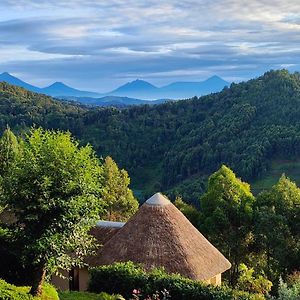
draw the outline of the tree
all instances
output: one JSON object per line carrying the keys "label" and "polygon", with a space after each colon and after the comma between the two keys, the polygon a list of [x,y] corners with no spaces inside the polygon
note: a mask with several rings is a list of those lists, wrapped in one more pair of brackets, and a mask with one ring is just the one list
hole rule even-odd
{"label": "tree", "polygon": [[5,209],[5,204],[3,200],[3,191],[1,187],[1,182],[3,177],[6,174],[10,167],[15,161],[19,153],[20,149],[20,147],[17,139],[13,132],[12,132],[8,126],[7,127],[2,136],[0,140],[0,223],[1,225],[1,219],[7,217],[2,215],[1,216],[2,212],[3,214],[7,214],[6,210]]}
{"label": "tree", "polygon": [[60,268],[67,269],[82,262],[83,257],[90,253],[94,240],[88,233],[99,215],[103,202],[100,198],[103,185],[103,169],[90,146],[80,147],[70,134],[57,131],[45,131],[41,129],[32,129],[22,144],[22,154],[17,157],[16,161],[9,169],[2,183],[7,205],[17,217],[16,233],[23,246],[23,256],[25,260],[33,265],[34,278],[32,282],[31,294],[40,295],[46,273],[50,274]]}
{"label": "tree", "polygon": [[239,269],[239,276],[237,282],[237,289],[245,291],[251,293],[262,295],[264,295],[271,291],[272,283],[271,281],[270,281],[266,278],[264,276],[255,274],[255,272],[253,268],[249,268],[244,264],[240,264]]}
{"label": "tree", "polygon": [[176,197],[174,204],[189,220],[195,227],[198,227],[201,219],[201,213],[198,209],[191,205],[183,201],[181,197]]}
{"label": "tree", "polygon": [[201,198],[202,217],[201,228],[211,241],[217,247],[225,254],[232,264],[230,271],[230,280],[231,284],[235,284],[238,273],[238,267],[245,259],[248,247],[252,240],[251,233],[252,217],[254,198],[250,190],[250,186],[237,178],[233,172],[227,167],[223,165],[220,169],[209,177],[208,190]]}
{"label": "tree", "polygon": [[104,174],[105,188],[103,192],[103,198],[107,206],[106,207],[107,214],[106,215],[106,219],[114,221],[125,221],[134,214],[137,210],[139,205],[137,200],[134,197],[132,191],[128,187],[130,183],[130,179],[127,172],[124,169],[120,170],[117,165],[110,156],[105,158],[104,165]]}
{"label": "tree", "polygon": [[300,268],[300,193],[300,189],[288,178],[283,174],[277,184],[272,187],[269,191],[265,191],[258,195],[255,207],[255,236],[262,252],[266,257],[266,272],[273,282],[277,282],[280,276],[285,276],[289,273]]}
{"label": "tree", "polygon": [[19,152],[19,144],[17,139],[13,132],[11,131],[9,127],[7,127],[7,128],[4,132],[0,140],[0,176],[3,176],[6,171],[7,171],[9,167],[14,161]]}

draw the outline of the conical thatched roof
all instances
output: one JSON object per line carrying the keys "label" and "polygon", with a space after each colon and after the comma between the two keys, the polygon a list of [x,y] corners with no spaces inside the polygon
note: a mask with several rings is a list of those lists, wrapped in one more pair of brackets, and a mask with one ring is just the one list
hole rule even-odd
{"label": "conical thatched roof", "polygon": [[157,193],[144,203],[135,215],[106,242],[93,261],[93,265],[102,265],[117,262],[131,261],[142,264],[147,270],[157,267],[163,266],[167,272],[174,273],[179,273],[194,280],[207,280],[225,271],[231,267],[230,263],[186,218],[169,200],[159,193]]}

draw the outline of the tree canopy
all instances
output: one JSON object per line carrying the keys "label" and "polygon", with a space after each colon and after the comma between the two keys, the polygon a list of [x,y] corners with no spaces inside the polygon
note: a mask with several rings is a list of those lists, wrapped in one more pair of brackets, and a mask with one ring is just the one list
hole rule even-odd
{"label": "tree canopy", "polygon": [[293,271],[300,269],[300,189],[288,178],[283,174],[277,184],[273,186],[271,190],[265,191],[258,195],[255,207],[255,224],[256,238],[266,259],[265,270],[268,275],[271,279],[278,278],[280,275],[285,276]]}
{"label": "tree canopy", "polygon": [[220,169],[209,177],[207,192],[200,199],[202,215],[202,228],[214,245],[223,250],[225,255],[232,262],[232,267],[230,270],[230,279],[233,284],[237,278],[239,264],[245,261],[245,256],[251,240],[251,228],[253,212],[254,197],[250,190],[250,186],[236,177],[232,170],[223,165]]}
{"label": "tree canopy", "polygon": [[120,170],[116,164],[111,157],[106,157],[103,165],[104,169],[104,173],[103,174],[105,187],[102,194],[103,195],[103,199],[106,205],[106,215],[103,217],[107,220],[116,221],[126,221],[130,217],[137,211],[139,204],[137,200],[134,197],[133,192],[129,188],[130,179],[127,172],[123,169]]}
{"label": "tree canopy", "polygon": [[35,294],[41,293],[41,287],[46,271],[51,273],[60,268],[67,268],[79,264],[93,247],[93,239],[88,233],[90,228],[95,224],[103,205],[102,195],[103,183],[103,169],[91,146],[80,147],[70,134],[57,131],[45,131],[41,129],[32,129],[21,143],[22,151],[3,178],[2,184],[6,203],[16,217],[15,234],[22,243],[22,256],[34,266],[33,272],[35,276],[31,292]]}

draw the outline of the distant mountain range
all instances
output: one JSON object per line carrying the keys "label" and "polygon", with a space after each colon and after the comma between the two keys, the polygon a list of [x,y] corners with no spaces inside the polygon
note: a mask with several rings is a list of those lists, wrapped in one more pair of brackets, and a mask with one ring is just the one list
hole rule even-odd
{"label": "distant mountain range", "polygon": [[199,96],[204,95],[215,92],[221,91],[224,87],[229,85],[230,83],[217,76],[213,76],[208,79],[204,81],[198,82],[175,82],[165,86],[159,88],[145,81],[141,80],[136,80],[128,83],[116,89],[109,93],[109,95],[120,96],[124,96],[137,98],[144,99],[156,99],[160,98],[179,99],[190,98],[194,96]]}
{"label": "distant mountain range", "polygon": [[[137,80],[127,83],[108,93],[99,93],[79,90],[68,86],[61,82],[56,82],[47,87],[41,88],[34,86],[23,81],[18,78],[13,76],[6,72],[0,74],[0,82],[3,81],[14,85],[19,86],[31,91],[41,93],[59,98],[77,97],[74,100],[87,104],[86,101],[91,105],[93,101],[98,105],[112,101],[121,101],[124,105],[128,105],[127,102],[131,105],[143,104],[142,99],[151,101],[154,99],[179,99],[190,98],[194,96],[199,96],[219,91],[230,84],[230,83],[217,76],[213,76],[204,81],[198,82],[175,82],[162,87],[157,87],[146,81],[142,80]],[[87,99],[88,98],[99,98],[97,100]],[[167,100],[159,100],[160,103]],[[114,96],[114,98],[106,98]]]}

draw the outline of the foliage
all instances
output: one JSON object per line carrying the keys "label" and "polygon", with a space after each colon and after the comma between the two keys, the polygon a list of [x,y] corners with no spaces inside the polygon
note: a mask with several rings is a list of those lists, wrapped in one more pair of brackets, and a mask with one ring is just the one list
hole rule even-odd
{"label": "foliage", "polygon": [[277,184],[273,186],[271,190],[263,192],[257,197],[255,208],[255,232],[256,240],[261,252],[265,253],[266,261],[265,271],[268,276],[273,282],[278,281],[279,276],[285,276],[292,271],[300,269],[300,193],[300,189],[284,175],[280,179]]}
{"label": "foliage", "polygon": [[[259,78],[237,84],[233,84],[227,89],[207,96],[153,106],[146,105],[124,109],[106,108],[91,108],[80,107],[73,104],[56,101],[49,97],[29,92],[23,89],[3,83],[0,84],[0,129],[4,130],[7,124],[18,131],[36,124],[45,128],[69,129],[73,134],[84,142],[90,142],[99,154],[113,157],[122,168],[126,168],[131,176],[133,185],[136,189],[146,188],[148,195],[158,190],[169,191],[169,195],[180,196],[187,201],[195,203],[197,199],[205,190],[204,182],[209,174],[224,164],[235,170],[238,175],[246,180],[251,180],[264,174],[269,167],[271,160],[275,158],[298,158],[300,153],[300,81],[299,73],[290,74],[285,70],[267,72]],[[188,182],[189,186],[197,187],[191,192],[183,182]],[[155,180],[148,174],[150,169],[156,174]],[[148,190],[149,185],[153,191]]]}
{"label": "foliage", "polygon": [[59,299],[62,300],[126,300],[120,295],[110,295],[106,293],[102,292],[99,294],[84,292],[66,291],[64,292],[59,292]]}
{"label": "foliage", "polygon": [[0,140],[0,176],[4,176],[11,164],[13,164],[19,152],[20,148],[16,137],[9,127],[4,131],[4,132]]}
{"label": "foliage", "polygon": [[8,283],[1,279],[0,280],[0,299],[3,300],[59,300],[58,294],[57,293],[54,287],[49,284],[46,283],[44,286],[42,295],[39,297],[34,297],[29,294],[30,287],[18,287],[14,285]]}
{"label": "foliage", "polygon": [[298,281],[289,284],[282,281],[284,280],[280,279],[278,291],[278,296],[277,300],[296,300],[300,299],[300,281],[298,277]]}
{"label": "foliage", "polygon": [[138,201],[134,197],[132,191],[128,188],[130,181],[128,174],[124,169],[120,170],[116,164],[111,157],[106,157],[103,165],[104,169],[104,182],[105,186],[102,194],[106,205],[106,209],[107,213],[104,219],[112,221],[125,221],[134,214],[137,210],[139,205]]}
{"label": "foliage", "polygon": [[119,293],[125,296],[126,299],[132,297],[132,291],[137,290],[141,291],[145,295],[152,295],[159,291],[168,290],[171,300],[191,300],[208,299],[212,300],[241,299],[253,299],[248,293],[244,292],[240,293],[232,290],[226,287],[217,287],[205,284],[198,281],[194,281],[175,274],[170,275],[161,270],[154,270],[150,272],[145,272],[139,265],[135,265],[131,262],[124,263],[116,263],[112,265],[98,267],[91,270],[89,286],[88,290],[92,292],[100,292],[101,290],[110,293]]}
{"label": "foliage", "polygon": [[254,273],[254,269],[252,268],[248,268],[245,264],[241,264],[239,267],[239,276],[237,281],[237,285],[236,287],[240,290],[246,291],[250,293],[259,294],[264,295],[271,291],[272,284],[273,283],[264,277],[265,276],[259,275],[255,275]]}
{"label": "foliage", "polygon": [[201,199],[202,223],[200,227],[214,245],[222,251],[232,264],[230,271],[230,280],[231,284],[235,284],[237,277],[239,264],[245,260],[245,257],[248,252],[248,247],[251,242],[252,208],[254,202],[254,198],[250,191],[250,186],[238,179],[230,169],[223,165],[220,169],[209,177],[208,189]]}
{"label": "foliage", "polygon": [[102,191],[103,181],[102,175],[103,171],[96,156],[90,146],[80,147],[69,133],[50,131],[44,131],[40,129],[33,129],[22,143],[22,153],[3,179],[3,187],[6,203],[17,218],[15,234],[22,243],[23,257],[34,266],[33,273],[36,277],[32,284],[34,290],[40,287],[46,271],[50,274],[60,268],[66,269],[81,262],[84,256],[88,254],[94,243],[88,232],[98,216],[102,203],[100,196]]}
{"label": "foliage", "polygon": [[184,214],[195,227],[198,227],[201,219],[201,214],[199,210],[193,206],[184,202],[181,197],[177,197],[175,201],[174,200],[174,205]]}
{"label": "foliage", "polygon": [[168,291],[165,289],[161,291],[156,291],[154,294],[150,295],[143,295],[142,291],[138,290],[139,289],[134,289],[132,293],[132,298],[129,299],[132,300],[166,300],[171,299],[171,298]]}

